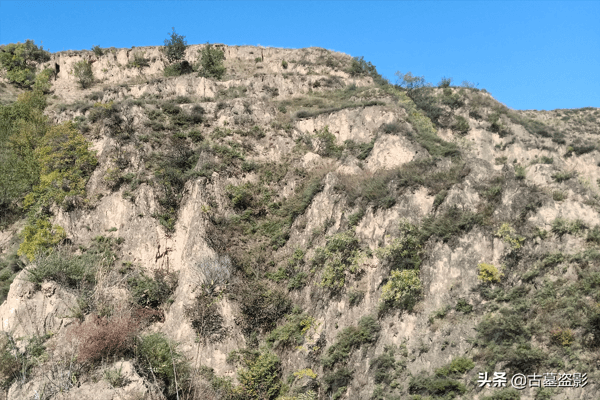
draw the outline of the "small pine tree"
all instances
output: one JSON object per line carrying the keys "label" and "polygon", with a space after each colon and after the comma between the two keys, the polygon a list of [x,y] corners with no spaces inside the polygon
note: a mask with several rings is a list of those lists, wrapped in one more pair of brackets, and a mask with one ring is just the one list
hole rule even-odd
{"label": "small pine tree", "polygon": [[183,59],[187,45],[187,41],[185,40],[185,36],[179,35],[176,32],[173,26],[171,34],[170,35],[170,39],[165,39],[164,44],[164,51],[169,62],[173,63],[174,62]]}

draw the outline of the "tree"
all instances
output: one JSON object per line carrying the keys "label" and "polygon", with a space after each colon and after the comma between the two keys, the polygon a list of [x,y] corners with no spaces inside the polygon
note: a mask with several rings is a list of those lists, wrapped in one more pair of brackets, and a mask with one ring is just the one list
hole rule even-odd
{"label": "tree", "polygon": [[226,71],[223,61],[225,60],[224,52],[208,43],[202,50],[198,50],[200,57],[199,61],[200,65],[199,75],[205,77],[210,78],[221,79]]}
{"label": "tree", "polygon": [[425,78],[422,76],[413,76],[411,72],[403,74],[398,70],[395,75],[398,77],[398,81],[397,85],[410,91],[416,89],[420,88],[425,86],[426,84]]}
{"label": "tree", "polygon": [[181,60],[184,56],[187,45],[187,41],[185,40],[185,36],[179,35],[176,33],[174,27],[173,28],[170,34],[170,39],[165,39],[164,44],[164,51],[169,62],[173,63],[173,62]]}
{"label": "tree", "polygon": [[12,82],[22,87],[30,87],[35,82],[35,72],[36,64],[50,60],[50,53],[42,48],[42,46],[38,47],[32,40],[28,40],[24,43],[12,43],[4,46],[0,52],[0,66],[7,71],[7,78]]}
{"label": "tree", "polygon": [[78,62],[74,66],[73,73],[76,78],[80,84],[82,89],[90,86],[93,83],[94,79],[90,61],[83,60]]}

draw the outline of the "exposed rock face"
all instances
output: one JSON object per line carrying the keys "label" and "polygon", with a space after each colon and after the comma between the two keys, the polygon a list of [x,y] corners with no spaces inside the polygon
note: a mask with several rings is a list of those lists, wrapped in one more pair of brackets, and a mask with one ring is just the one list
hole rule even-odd
{"label": "exposed rock face", "polygon": [[[195,369],[200,364],[214,369],[214,373],[240,384],[243,357],[269,343],[281,361],[278,377],[288,377],[293,390],[312,391],[319,398],[377,399],[451,395],[419,387],[411,376],[427,380],[459,356],[475,360],[476,368],[449,376],[466,398],[481,399],[498,391],[492,388],[480,391],[475,382],[491,363],[498,371],[588,373],[590,383],[584,388],[566,388],[551,395],[557,399],[597,399],[597,331],[593,330],[593,305],[598,301],[596,277],[599,270],[594,227],[600,225],[599,204],[600,152],[583,148],[586,143],[596,143],[597,124],[573,121],[600,117],[600,110],[521,112],[503,109],[488,93],[453,87],[451,93],[462,98],[461,106],[440,105],[445,115],[429,134],[421,118],[429,120],[428,114],[397,88],[376,86],[368,74],[350,74],[350,56],[315,48],[298,50],[222,46],[227,73],[222,82],[198,76],[163,77],[166,59],[158,47],[118,49],[96,58],[92,52],[57,52],[44,67],[59,66],[47,114],[56,123],[75,119],[95,150],[100,161],[88,183],[85,207],[55,210],[53,223],[61,226],[79,255],[97,239],[119,241],[116,260],[88,293],[47,280],[38,287],[27,280],[28,268],[18,274],[0,311],[1,330],[9,334],[23,353],[32,337],[52,337],[48,343],[63,347],[68,327],[80,323],[75,316],[82,298],[103,299],[108,309],[134,305],[133,270],[153,276],[154,271],[174,272],[179,279],[175,291],[159,306],[143,305],[160,315],[135,332],[139,338],[159,331],[178,344],[177,349]],[[80,375],[60,382],[64,390],[48,392],[56,399],[122,399],[174,397],[126,350],[119,361],[106,358]],[[418,252],[421,291],[413,307],[383,308],[382,293],[410,252]],[[62,363],[41,359],[29,370],[27,379],[12,382],[7,399],[39,398],[49,385],[48,373],[72,372]],[[321,361],[349,328],[368,315],[377,319],[378,332],[373,342],[352,345],[333,369]],[[267,335],[290,318],[293,305],[312,318],[293,345],[279,345]],[[208,291],[224,337],[203,336],[189,315]],[[280,316],[273,296],[256,315],[243,311],[252,296],[243,294],[248,282],[260,282],[266,297],[281,292],[290,304]],[[404,248],[400,261],[389,261],[382,252],[404,237],[400,227],[407,222],[420,229],[418,249]],[[514,315],[525,315],[527,304],[541,314],[524,316],[518,327],[495,326],[497,343],[485,336],[485,321],[495,321],[505,307]],[[571,286],[580,308],[576,322],[557,317],[559,305],[547,293],[554,290],[567,297]],[[94,102],[105,106],[113,101],[122,120],[131,120],[131,129],[115,131],[102,117],[94,120]],[[229,279],[217,280],[201,268],[201,260],[219,255],[233,259]],[[83,91],[69,72],[80,60],[90,60],[97,84]],[[356,239],[355,265],[337,258],[354,245],[332,251],[332,236],[345,232]],[[502,358],[497,349],[513,354],[517,345],[544,353],[532,362]],[[194,379],[204,385],[195,398],[222,398],[205,374]],[[481,263],[499,267],[502,281],[483,282],[478,267]],[[378,377],[376,359],[393,348],[395,364]],[[12,237],[24,226],[21,221],[0,234],[0,246],[5,253]],[[324,278],[333,259],[338,261],[337,288],[328,287]],[[344,367],[353,377],[337,386],[325,378]],[[123,380],[118,388],[105,378],[104,369],[119,370]],[[333,136],[330,148],[315,145],[326,127]],[[148,68],[126,67],[138,55],[148,59]],[[194,65],[200,45],[188,47],[185,59]],[[492,115],[499,110],[504,131],[494,132]],[[449,95],[433,88],[429,95],[443,105]],[[571,332],[571,343],[559,345],[555,336],[559,332]],[[502,342],[502,329],[515,331],[511,347]],[[465,119],[471,129],[457,134],[458,115]],[[535,388],[521,391],[521,399],[538,399]],[[545,124],[549,132],[533,134],[534,121]],[[456,150],[433,158],[438,145]],[[309,368],[318,376],[313,378],[293,373]],[[189,122],[196,108],[202,106],[202,118]],[[171,167],[182,173],[175,178],[164,178]],[[549,254],[562,254],[554,263],[544,261]],[[84,314],[108,312],[92,306]],[[262,323],[262,313],[274,316],[272,321]],[[253,332],[248,334],[246,320],[254,321]]]}

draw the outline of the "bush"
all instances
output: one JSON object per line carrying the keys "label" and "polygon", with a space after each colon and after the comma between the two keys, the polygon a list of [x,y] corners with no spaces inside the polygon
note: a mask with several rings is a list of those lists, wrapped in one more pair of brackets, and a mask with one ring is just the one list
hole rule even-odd
{"label": "bush", "polygon": [[169,39],[164,39],[164,46],[163,50],[167,58],[170,63],[181,60],[184,56],[187,45],[187,41],[185,40],[185,36],[177,35],[173,26],[172,31],[169,35]]}
{"label": "bush", "polygon": [[225,60],[224,52],[220,49],[208,43],[207,42],[206,46],[198,51],[199,55],[199,75],[207,78],[211,78],[219,80],[222,79],[226,71],[223,61]]}
{"label": "bush", "polygon": [[470,231],[476,224],[482,224],[482,219],[481,215],[476,214],[469,212],[463,212],[455,206],[445,211],[443,214],[436,216],[431,216],[424,219],[421,229],[422,240],[425,241],[432,236],[438,236],[442,241],[446,242],[459,233]]}
{"label": "bush", "polygon": [[324,265],[321,285],[335,291],[340,290],[345,284],[346,272],[357,273],[366,254],[360,250],[359,243],[352,231],[347,231],[332,236],[328,238],[325,248],[317,248],[315,257],[312,261],[313,265]]}
{"label": "bush", "polygon": [[43,254],[64,240],[66,236],[64,229],[57,225],[52,225],[47,217],[44,217],[36,219],[30,219],[22,232],[23,242],[20,246],[17,254],[21,256],[24,255],[32,262],[38,254]]}
{"label": "bush", "polygon": [[322,358],[321,362],[325,368],[330,369],[338,363],[347,362],[351,352],[364,344],[374,343],[377,339],[379,335],[380,327],[375,318],[371,316],[366,316],[361,319],[356,327],[350,327],[346,328],[337,335],[335,343],[327,349],[326,355]]}
{"label": "bush", "polygon": [[512,249],[517,250],[521,248],[522,244],[525,240],[525,238],[518,235],[517,234],[514,228],[513,228],[507,223],[503,223],[495,234],[495,236],[500,238],[506,243],[510,245]]}
{"label": "bush", "polygon": [[560,183],[564,181],[568,180],[574,177],[575,175],[575,173],[571,172],[556,172],[556,173],[552,175],[552,177],[556,182]]}
{"label": "bush", "polygon": [[99,361],[105,360],[109,357],[122,355],[131,350],[134,342],[134,338],[140,327],[140,321],[136,319],[129,313],[121,315],[113,315],[109,317],[100,317],[93,315],[84,322],[71,328],[67,335],[72,340],[78,344],[78,354],[77,361],[81,363],[95,363]]}
{"label": "bush", "polygon": [[498,268],[491,264],[483,263],[478,264],[478,278],[481,282],[489,284],[490,283],[496,283],[500,282],[503,275],[498,269]]}
{"label": "bush", "polygon": [[193,68],[188,62],[184,60],[184,61],[174,63],[170,65],[166,66],[163,72],[164,76],[169,77],[174,76],[178,76],[186,74],[193,72]]}
{"label": "bush", "polygon": [[97,57],[103,56],[104,55],[104,51],[100,46],[96,45],[92,47],[92,50]]}
{"label": "bush", "polygon": [[228,283],[231,277],[232,265],[230,258],[227,256],[220,256],[216,254],[213,255],[205,256],[195,264],[195,271],[203,287],[212,290],[216,286],[224,285]]}
{"label": "bush", "polygon": [[94,75],[93,77],[92,67],[90,61],[83,60],[74,64],[73,70],[73,74],[77,80],[83,90],[88,87],[94,82]]}
{"label": "bush", "polygon": [[414,269],[419,269],[422,261],[421,259],[422,247],[420,233],[417,227],[407,222],[400,223],[400,233],[399,237],[394,239],[388,246],[376,249],[376,255],[387,263],[393,270]]}
{"label": "bush", "polygon": [[459,299],[456,304],[455,309],[457,312],[462,312],[466,314],[472,312],[474,307],[470,304],[464,299]]}
{"label": "bush", "polygon": [[178,394],[182,393],[185,388],[189,385],[190,369],[183,356],[177,350],[177,344],[170,340],[161,333],[153,333],[141,338],[140,342],[137,347],[137,353],[138,365],[140,365],[143,373],[148,377],[155,377],[161,380],[164,386],[164,391],[168,398],[174,398]]}
{"label": "bush", "polygon": [[29,269],[27,279],[35,284],[39,285],[45,281],[54,281],[61,285],[72,288],[75,288],[87,285],[90,286],[95,284],[95,276],[98,260],[96,255],[87,253],[80,255],[74,255],[64,249],[60,249],[45,255],[39,255],[36,260],[35,267]]}
{"label": "bush", "polygon": [[305,335],[315,323],[315,319],[307,314],[297,312],[288,316],[285,323],[274,330],[266,338],[267,343],[273,344],[275,348],[279,347],[286,348],[295,348],[303,344]]}
{"label": "bush", "polygon": [[513,310],[502,308],[497,314],[485,316],[483,320],[479,324],[476,329],[481,337],[487,342],[499,344],[509,344],[518,343],[529,339],[531,335],[524,321],[520,315],[516,315]]}
{"label": "bush", "polygon": [[516,165],[515,168],[515,179],[520,180],[521,180],[525,179],[526,175],[526,171],[524,166],[518,165]]}
{"label": "bush", "polygon": [[455,117],[455,121],[453,125],[452,126],[452,130],[462,135],[466,135],[469,131],[470,130],[470,126],[468,122],[464,117],[458,115],[456,116]]}
{"label": "bush", "polygon": [[279,394],[281,387],[280,375],[281,365],[279,358],[273,353],[265,351],[259,355],[256,359],[247,363],[247,368],[241,370],[238,374],[242,392],[245,399],[260,400],[274,400]]}
{"label": "bush", "polygon": [[329,132],[328,126],[325,126],[323,129],[315,134],[316,143],[316,153],[323,157],[333,157],[337,158],[341,155],[343,147],[339,146],[336,146],[336,139],[335,135]]}
{"label": "bush", "polygon": [[288,67],[288,62],[286,60],[282,60],[282,64],[281,64],[283,68],[283,69],[287,69]]}
{"label": "bush", "polygon": [[345,392],[347,387],[350,383],[352,381],[353,373],[352,371],[346,368],[342,368],[330,373],[329,373],[324,376],[324,381],[326,385],[325,392],[333,394],[339,396],[331,398],[338,398]]}
{"label": "bush", "polygon": [[175,273],[168,273],[162,269],[156,269],[154,272],[154,278],[149,277],[144,274],[129,278],[128,283],[131,289],[134,300],[137,304],[144,307],[157,308],[162,304],[167,301],[174,292],[177,285],[177,278]]}
{"label": "bush", "polygon": [[253,332],[264,331],[269,331],[275,327],[278,320],[291,310],[291,302],[284,293],[276,289],[268,289],[263,284],[256,282],[251,282],[246,286],[238,287],[237,290],[232,290],[238,301],[242,315],[240,321],[242,332],[248,336]]}
{"label": "bush", "polygon": [[450,364],[438,369],[435,371],[436,375],[444,377],[461,375],[473,369],[475,365],[472,360],[464,357],[457,357],[452,360]]}
{"label": "bush", "polygon": [[191,319],[192,326],[199,338],[204,344],[209,343],[218,343],[225,339],[227,332],[225,325],[225,320],[219,311],[218,300],[205,293],[200,293],[196,298],[194,303],[190,306],[185,308],[185,313],[187,317]]}
{"label": "bush", "polygon": [[384,304],[385,307],[389,307],[405,309],[410,312],[419,299],[422,293],[422,284],[419,278],[419,270],[393,270],[387,282],[383,287],[381,296],[381,300]]}
{"label": "bush", "polygon": [[461,383],[455,380],[436,376],[428,377],[421,373],[421,375],[414,376],[410,378],[408,390],[410,394],[415,394],[432,395],[436,398],[453,399],[457,396],[464,394],[466,391],[466,387]]}

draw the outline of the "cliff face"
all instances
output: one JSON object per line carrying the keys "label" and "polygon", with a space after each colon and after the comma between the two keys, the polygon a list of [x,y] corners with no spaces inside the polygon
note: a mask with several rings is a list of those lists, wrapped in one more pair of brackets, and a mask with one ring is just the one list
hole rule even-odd
{"label": "cliff face", "polygon": [[[513,111],[503,106],[484,91],[462,87],[404,89],[380,83],[377,74],[346,55],[315,48],[297,50],[217,46],[224,52],[226,73],[221,81],[192,74],[164,77],[168,64],[159,47],[109,50],[99,57],[88,51],[55,53],[45,65],[56,72],[45,113],[55,125],[73,120],[99,159],[78,202],[51,206],[52,224],[63,227],[66,239],[49,254],[36,257],[15,277],[0,312],[5,339],[3,361],[20,364],[6,376],[8,399],[40,398],[105,399],[145,398],[352,399],[432,398],[499,399],[597,399],[600,283],[599,153],[596,139],[600,110]],[[509,378],[516,373],[587,373],[589,383],[583,388],[527,388],[521,391],[478,387],[479,372],[505,371]],[[5,260],[17,250],[25,221],[17,221],[1,233],[0,246]],[[91,61],[95,83],[81,90],[72,70],[82,60]],[[187,47],[186,60],[195,65],[201,45]],[[6,262],[4,279],[13,279]]]}

